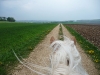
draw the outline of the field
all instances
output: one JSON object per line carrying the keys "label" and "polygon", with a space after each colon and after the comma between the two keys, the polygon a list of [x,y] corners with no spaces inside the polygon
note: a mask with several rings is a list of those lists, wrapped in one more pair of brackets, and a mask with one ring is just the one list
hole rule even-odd
{"label": "field", "polygon": [[100,49],[100,25],[68,25],[71,27],[84,37],[96,46]]}
{"label": "field", "polygon": [[100,37],[100,26],[94,25],[81,25],[77,24],[79,25],[72,24],[74,25],[70,24],[69,25],[65,25],[65,26],[69,31],[71,34],[75,36],[78,42],[85,51],[89,56],[90,58],[91,56],[91,58],[96,65],[95,67],[100,70],[100,42],[99,44],[100,40],[99,41]]}
{"label": "field", "polygon": [[29,56],[28,55],[41,40],[57,25],[53,24],[41,24],[25,23],[0,23],[0,75],[6,75],[10,69],[14,68],[11,66],[15,65],[16,62],[17,64],[16,59],[12,51],[13,50],[20,56],[25,57]]}

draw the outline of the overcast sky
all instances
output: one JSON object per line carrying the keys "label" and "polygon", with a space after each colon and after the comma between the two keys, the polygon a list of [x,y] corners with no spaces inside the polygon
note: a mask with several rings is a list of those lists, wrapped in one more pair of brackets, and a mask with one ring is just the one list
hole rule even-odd
{"label": "overcast sky", "polygon": [[57,21],[70,20],[75,20],[90,19],[100,19],[100,0],[0,0],[0,16],[2,16],[9,17],[7,16],[13,17],[17,20],[43,20],[54,21],[55,19],[55,21],[59,20]]}

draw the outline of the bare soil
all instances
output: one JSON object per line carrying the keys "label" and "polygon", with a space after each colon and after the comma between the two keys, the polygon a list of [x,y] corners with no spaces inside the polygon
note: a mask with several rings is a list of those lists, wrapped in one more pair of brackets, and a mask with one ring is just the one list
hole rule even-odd
{"label": "bare soil", "polygon": [[[51,52],[51,50],[49,46],[50,46],[50,39],[53,35],[55,39],[58,40],[58,34],[59,36],[58,32],[59,34],[59,25],[57,26],[47,35],[43,41],[39,43],[36,47],[30,54],[28,58],[24,60],[27,62],[33,63],[41,66],[49,66],[49,62],[48,57],[49,59],[49,55]],[[77,42],[76,46],[80,53],[82,58],[82,62],[83,66],[89,74],[90,75],[99,75],[98,70],[96,70],[93,63],[90,59],[84,52],[84,50],[82,50],[82,49]],[[27,68],[20,64],[16,67],[15,68],[12,72],[12,75],[39,75],[31,71]],[[63,30],[63,34],[70,38],[72,37],[72,36],[64,26],[62,26]],[[46,72],[35,68],[32,69],[40,71],[43,73],[44,73]]]}
{"label": "bare soil", "polygon": [[82,24],[77,25],[73,24],[69,24],[71,25],[67,25],[71,27],[83,36],[89,41],[100,49],[100,39],[99,41],[100,37],[100,25],[90,25],[84,24],[80,25]]}

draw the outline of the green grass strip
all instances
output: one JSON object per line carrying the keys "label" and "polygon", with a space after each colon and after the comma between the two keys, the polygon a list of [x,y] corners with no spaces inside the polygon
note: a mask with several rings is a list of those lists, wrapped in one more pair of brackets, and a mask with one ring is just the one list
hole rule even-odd
{"label": "green grass strip", "polygon": [[60,23],[59,31],[59,35],[58,39],[60,40],[64,40],[63,35],[62,27]]}
{"label": "green grass strip", "polygon": [[95,67],[100,70],[100,50],[87,40],[77,32],[73,29],[70,27],[66,25],[65,26],[70,33],[74,36],[75,36],[76,39],[80,45],[85,51],[85,53],[86,53],[90,56],[88,57],[92,57],[91,58],[95,64],[96,66]]}

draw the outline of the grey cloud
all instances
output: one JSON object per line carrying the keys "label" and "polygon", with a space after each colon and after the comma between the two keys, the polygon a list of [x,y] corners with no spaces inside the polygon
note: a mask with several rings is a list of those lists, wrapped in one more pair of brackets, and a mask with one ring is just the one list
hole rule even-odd
{"label": "grey cloud", "polygon": [[34,20],[69,20],[73,19],[71,20],[82,19],[89,19],[100,18],[100,14],[99,16],[100,11],[99,9],[100,5],[100,1],[98,0],[0,0],[0,16],[12,16],[16,18],[18,20],[27,20],[25,19]]}

